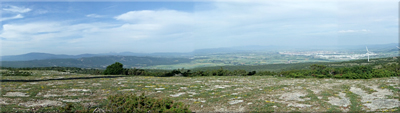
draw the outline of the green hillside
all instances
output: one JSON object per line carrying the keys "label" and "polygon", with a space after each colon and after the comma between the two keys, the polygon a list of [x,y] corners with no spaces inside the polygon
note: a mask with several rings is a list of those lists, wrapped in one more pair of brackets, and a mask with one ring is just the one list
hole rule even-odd
{"label": "green hillside", "polygon": [[325,65],[328,67],[348,67],[366,65],[370,65],[379,67],[380,66],[385,65],[389,63],[399,62],[399,60],[395,57],[388,57],[386,58],[382,58],[370,59],[370,63],[369,61],[368,63],[366,59],[337,62],[311,62],[303,63],[283,64],[277,64],[257,65],[253,65],[233,66],[221,66],[205,67],[195,68],[192,70],[203,70],[201,71],[210,70],[216,70],[221,68],[221,67],[226,70],[231,70],[229,71],[237,70],[256,71],[274,71],[276,72],[284,70],[298,70],[309,69],[310,66],[314,64]]}

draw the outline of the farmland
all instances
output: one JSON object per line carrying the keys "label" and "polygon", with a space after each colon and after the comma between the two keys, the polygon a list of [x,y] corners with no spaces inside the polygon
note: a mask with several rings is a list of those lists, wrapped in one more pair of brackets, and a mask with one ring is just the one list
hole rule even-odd
{"label": "farmland", "polygon": [[[206,67],[204,68],[215,66],[252,66],[272,64],[288,64],[305,63],[332,62],[340,62],[344,61],[366,59],[367,57],[365,53],[360,54],[358,53],[356,54],[348,52],[340,52],[336,53],[336,51],[315,51],[297,52],[293,52],[290,54],[284,54],[280,52],[263,51],[261,52],[248,52],[226,53],[221,53],[198,55],[194,56],[192,61],[183,63],[179,63],[166,65],[154,65],[141,67],[147,69],[171,69],[184,68],[188,69]],[[371,59],[376,58],[383,58],[399,56],[397,51],[395,52],[382,52],[377,55],[371,56]],[[345,58],[337,58],[333,56],[342,56]],[[356,55],[358,57],[352,57]],[[329,56],[331,57],[324,57]]]}
{"label": "farmland", "polygon": [[[2,112],[19,111],[57,111],[59,107],[63,106],[67,103],[71,103],[93,108],[101,107],[108,95],[121,94],[138,94],[145,93],[146,96],[157,98],[167,98],[190,105],[189,109],[195,112],[216,111],[222,112],[231,111],[267,111],[284,112],[293,111],[324,112],[331,111],[335,112],[352,111],[399,111],[400,99],[400,92],[399,77],[391,77],[356,80],[337,79],[327,78],[323,79],[313,78],[291,78],[268,76],[228,76],[194,77],[169,77],[119,76],[113,75],[109,76],[99,75],[71,74],[62,75],[61,73],[54,71],[39,71],[31,70],[35,73],[41,73],[36,75],[23,77],[19,76],[2,76],[2,80],[10,80],[1,82],[1,94],[0,103]],[[87,77],[84,79],[78,79],[83,77]]]}

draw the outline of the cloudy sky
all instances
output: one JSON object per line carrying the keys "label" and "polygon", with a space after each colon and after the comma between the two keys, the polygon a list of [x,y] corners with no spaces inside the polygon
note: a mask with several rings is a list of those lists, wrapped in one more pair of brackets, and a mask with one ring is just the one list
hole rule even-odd
{"label": "cloudy sky", "polygon": [[384,44],[398,42],[398,8],[399,4],[397,0],[339,0],[210,0],[205,1],[154,1],[148,2],[138,1],[120,2],[98,1],[74,2],[49,2],[43,1],[27,2],[23,1],[15,2],[1,2],[0,11],[1,15],[0,20],[1,25],[0,32],[1,55],[14,55],[32,52],[41,52],[59,54],[69,54],[73,55],[87,53],[130,52],[190,52],[196,49],[254,45],[266,46],[271,45],[292,45],[296,46],[315,45],[332,45],[336,46],[347,45]]}

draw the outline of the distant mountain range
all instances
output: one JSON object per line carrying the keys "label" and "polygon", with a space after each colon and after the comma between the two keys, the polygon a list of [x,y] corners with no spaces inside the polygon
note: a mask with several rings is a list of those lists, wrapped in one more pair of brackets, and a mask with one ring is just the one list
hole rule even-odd
{"label": "distant mountain range", "polygon": [[34,53],[30,53],[19,55],[2,56],[1,59],[1,61],[24,61],[35,60],[52,59],[75,59],[85,57],[92,57],[97,55],[95,54],[90,54],[72,55],[60,55],[45,53],[40,53],[32,52]]}
{"label": "distant mountain range", "polygon": [[366,51],[364,46],[368,46],[368,49],[372,52],[395,52],[399,50],[395,47],[399,45],[396,43],[389,44],[367,45],[355,45],[333,46],[303,46],[299,47],[293,46],[243,46],[233,47],[217,48],[199,49],[192,52],[184,53],[138,53],[128,52],[114,53],[92,54],[69,55],[61,54],[37,53],[38,52],[24,54],[20,55],[16,55],[2,56],[0,61],[26,61],[35,60],[58,59],[76,59],[89,57],[112,56],[129,56],[152,57],[175,58],[190,58],[196,55],[203,55],[219,53],[233,53],[238,52],[261,51],[284,51],[288,50],[293,51],[316,50],[328,50],[351,51],[355,51],[362,52]]}
{"label": "distant mountain range", "polygon": [[25,61],[36,60],[55,59],[75,59],[89,57],[109,56],[138,56],[147,57],[145,56],[154,57],[177,57],[186,58],[193,55],[190,54],[192,53],[136,53],[128,52],[114,53],[94,54],[86,54],[74,55],[54,54],[44,53],[32,52],[34,53],[29,53],[20,55],[16,55],[2,56],[0,61]]}
{"label": "distant mountain range", "polygon": [[3,61],[1,62],[3,67],[69,67],[90,68],[106,68],[106,66],[110,65],[116,62],[119,62],[123,64],[125,68],[132,68],[136,67],[138,68],[146,66],[159,65],[168,65],[182,63],[187,63],[192,61],[194,59],[184,58],[168,58],[152,57],[148,57],[126,56],[95,56],[93,57],[86,57],[74,59],[48,59],[40,60],[18,61]]}

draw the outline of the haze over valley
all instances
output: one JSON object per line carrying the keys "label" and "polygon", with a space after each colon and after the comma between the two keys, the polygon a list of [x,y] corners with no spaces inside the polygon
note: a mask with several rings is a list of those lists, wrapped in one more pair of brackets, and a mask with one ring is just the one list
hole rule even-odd
{"label": "haze over valley", "polygon": [[[184,68],[189,69],[201,67],[218,66],[247,65],[283,64],[299,63],[306,62],[333,62],[363,59],[367,59],[367,50],[362,46],[345,46],[333,48],[328,46],[316,48],[309,48],[305,47],[296,49],[286,46],[246,46],[242,47],[218,48],[196,50],[192,52],[184,53],[136,53],[130,52],[114,53],[92,54],[70,55],[59,55],[44,53],[30,53],[21,55],[3,56],[2,59],[2,65],[10,67],[51,67],[55,66],[68,67],[93,68],[98,69],[105,69],[110,64],[116,62],[120,62],[124,64],[125,68],[159,69],[171,69]],[[370,56],[370,58],[382,58],[398,56],[398,48],[396,48],[396,42],[391,44],[375,45],[371,45],[369,50],[373,52]]]}

